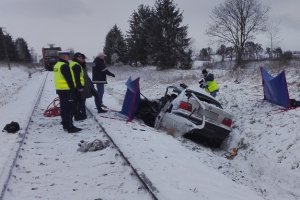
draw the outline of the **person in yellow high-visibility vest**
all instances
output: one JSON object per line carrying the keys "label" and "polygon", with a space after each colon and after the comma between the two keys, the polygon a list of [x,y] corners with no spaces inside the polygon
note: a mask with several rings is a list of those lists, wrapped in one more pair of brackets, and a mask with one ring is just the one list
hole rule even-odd
{"label": "person in yellow high-visibility vest", "polygon": [[63,125],[63,129],[68,132],[70,133],[74,133],[82,130],[81,128],[78,128],[73,125],[73,120],[72,122],[74,107],[74,102],[76,98],[75,91],[75,82],[69,66],[69,54],[65,52],[59,52],[59,60],[54,66],[53,72],[54,76],[54,82],[57,95],[58,94],[60,101],[60,112],[62,120],[61,124]]}
{"label": "person in yellow high-visibility vest", "polygon": [[214,78],[214,75],[210,73],[205,69],[204,70],[203,68],[202,73],[204,77],[205,78],[198,83],[200,83],[200,87],[205,88],[205,90],[209,93],[210,93],[211,96],[216,97],[218,90],[219,92],[219,87],[217,83]]}
{"label": "person in yellow high-visibility vest", "polygon": [[79,111],[81,116],[85,116],[82,118],[85,119],[86,117],[86,108],[85,103],[87,98],[92,98],[90,97],[94,96],[94,101],[99,114],[100,113],[106,112],[102,109],[101,105],[100,98],[98,91],[96,90],[92,81],[88,74],[85,59],[86,58],[84,54],[79,53],[75,53],[74,56],[73,60],[76,59],[80,64],[83,70],[84,82],[83,92],[79,92]]}
{"label": "person in yellow high-visibility vest", "polygon": [[71,62],[70,63],[71,72],[74,78],[75,84],[75,89],[77,96],[75,103],[75,111],[74,115],[75,121],[82,120],[86,119],[87,117],[85,110],[85,100],[83,97],[84,88],[85,84],[85,79],[84,74],[83,65],[85,65],[85,55],[81,53],[77,52],[78,53],[75,53]]}

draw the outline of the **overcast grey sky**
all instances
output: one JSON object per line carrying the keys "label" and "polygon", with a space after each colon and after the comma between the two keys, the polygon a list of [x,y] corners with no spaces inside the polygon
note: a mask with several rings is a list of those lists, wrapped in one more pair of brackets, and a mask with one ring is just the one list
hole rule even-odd
{"label": "overcast grey sky", "polygon": [[[47,43],[54,43],[64,49],[72,48],[76,51],[81,51],[91,58],[103,50],[106,35],[115,23],[122,31],[124,35],[128,29],[128,21],[133,11],[137,9],[140,4],[148,5],[153,7],[155,0],[52,0],[1,0],[0,13],[0,26],[5,27],[7,32],[11,34],[13,38],[22,37],[27,41],[29,47],[33,47],[38,54],[41,54],[41,47],[47,47]],[[271,9],[269,15],[273,22],[278,25],[280,40],[276,43],[284,50],[300,50],[300,42],[298,38],[300,37],[300,0],[260,0],[265,5],[270,6]],[[218,5],[226,0],[174,0],[178,7],[183,13],[184,18],[183,25],[189,25],[189,35],[193,40],[193,48],[196,50],[210,46],[209,39],[205,34],[209,20],[209,16],[214,6]],[[263,44],[263,48],[270,45],[269,40],[267,36],[261,35],[256,42]]]}

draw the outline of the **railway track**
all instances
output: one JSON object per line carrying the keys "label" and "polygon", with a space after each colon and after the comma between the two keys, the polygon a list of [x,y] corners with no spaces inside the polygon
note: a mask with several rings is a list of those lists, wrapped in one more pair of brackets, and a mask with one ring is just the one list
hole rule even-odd
{"label": "railway track", "polygon": [[28,131],[29,125],[31,121],[33,113],[40,101],[41,95],[44,89],[45,84],[48,76],[48,74],[47,74],[38,91],[35,98],[34,106],[31,113],[26,125],[24,133],[20,135],[21,139],[17,148],[16,149],[15,156],[13,157],[11,165],[7,168],[9,169],[8,172],[7,176],[4,182],[2,190],[1,189],[0,200],[2,200],[3,199],[9,183],[10,179],[11,179],[14,167],[16,166],[17,160],[20,156],[20,152],[26,138]]}
{"label": "railway track", "polygon": [[[138,120],[124,126],[125,121],[115,112],[94,115],[91,100],[88,104],[89,118],[83,121],[73,123],[83,129],[80,133],[70,134],[62,130],[60,117],[50,118],[43,117],[44,110],[56,96],[50,75],[42,83],[33,102],[31,114],[23,128],[20,140],[10,154],[12,159],[4,165],[7,170],[2,170],[0,165],[0,185],[1,193],[0,200],[54,199],[91,200],[159,199],[200,199],[212,196],[211,200],[224,194],[229,195],[223,189],[213,194],[209,192],[219,183],[231,190],[236,187],[236,192],[245,191],[223,176],[219,176],[213,171],[202,163],[211,163],[211,167],[217,167],[227,163],[225,159],[215,162],[216,157],[223,152],[207,152],[204,148],[188,143],[182,145],[182,141],[174,140],[168,136],[149,127],[142,126]],[[109,144],[106,148],[98,151],[82,153],[78,151],[78,145],[82,140],[91,142],[97,139]],[[212,178],[201,178],[206,174],[212,174]],[[212,187],[212,180],[219,180]]]}
{"label": "railway track", "polygon": [[[43,110],[49,102],[55,95],[50,77],[46,76],[36,96],[33,108],[30,117],[16,149],[12,153],[14,155],[11,163],[7,163],[7,175],[1,191],[0,200],[19,199],[116,199],[158,199],[159,191],[146,176],[141,169],[136,169],[122,150],[113,140],[109,134],[109,130],[105,130],[99,122],[96,116],[88,109],[90,117],[83,122],[75,122],[76,126],[82,127],[84,131],[74,134],[70,134],[63,131],[60,122],[60,118],[47,118],[43,117]],[[101,151],[83,153],[77,151],[78,145],[82,140],[87,141],[91,141],[95,139],[99,139],[103,141],[109,141],[109,146]]]}

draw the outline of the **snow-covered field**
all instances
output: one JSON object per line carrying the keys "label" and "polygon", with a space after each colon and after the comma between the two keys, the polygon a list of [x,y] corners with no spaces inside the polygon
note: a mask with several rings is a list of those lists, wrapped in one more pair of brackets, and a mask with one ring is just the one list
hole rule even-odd
{"label": "snow-covered field", "polygon": [[[258,67],[239,71],[239,83],[234,82],[237,78],[232,72],[223,70],[212,70],[221,88],[217,98],[222,103],[224,108],[235,116],[233,130],[230,136],[219,150],[206,148],[181,138],[176,138],[136,122],[128,123],[113,118],[111,113],[97,115],[98,120],[137,168],[147,176],[159,191],[160,199],[239,199],[300,200],[300,108],[281,113],[281,108],[263,100],[261,81]],[[122,199],[151,199],[145,192],[138,189],[137,180],[128,176],[131,172],[126,169],[111,146],[101,151],[84,153],[76,151],[80,140],[106,139],[95,134],[101,131],[90,118],[82,122],[75,122],[76,126],[84,128],[82,132],[72,135],[62,131],[59,118],[43,118],[42,112],[56,95],[53,86],[51,73],[49,73],[42,98],[37,111],[33,116],[33,125],[30,130],[27,143],[24,147],[23,158],[18,161],[18,168],[13,171],[14,178],[9,184],[9,189],[4,199]],[[164,93],[166,86],[175,83],[183,83],[196,87],[201,76],[200,70],[183,71],[179,70],[156,71],[155,67],[133,68],[126,66],[110,67],[110,70],[116,74],[116,78],[109,78],[103,103],[115,110],[120,110],[126,89],[125,83],[129,76],[133,78],[140,77],[141,92],[150,99],[160,98]],[[31,109],[36,99],[36,93],[47,73],[38,71],[29,77],[28,68],[14,67],[10,71],[3,65],[0,69],[0,128],[12,121],[19,121],[23,133]],[[1,157],[0,162],[0,182],[2,186],[15,149],[20,139],[17,134],[8,134],[4,132],[0,136]],[[300,70],[296,68],[285,68],[291,97],[300,100]],[[225,155],[232,148],[238,148],[238,155],[232,160],[225,159]],[[96,115],[93,99],[88,99],[87,105]],[[281,70],[270,70],[276,74]]]}

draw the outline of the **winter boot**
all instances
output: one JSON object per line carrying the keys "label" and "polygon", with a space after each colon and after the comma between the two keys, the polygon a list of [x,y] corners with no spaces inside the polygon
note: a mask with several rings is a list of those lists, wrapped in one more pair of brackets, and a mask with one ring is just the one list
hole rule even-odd
{"label": "winter boot", "polygon": [[106,113],[107,111],[108,110],[100,109],[99,108],[98,113]]}
{"label": "winter boot", "polygon": [[71,133],[75,133],[80,131],[83,129],[79,128],[75,127],[76,126],[72,126],[66,130],[68,131],[66,132]]}

